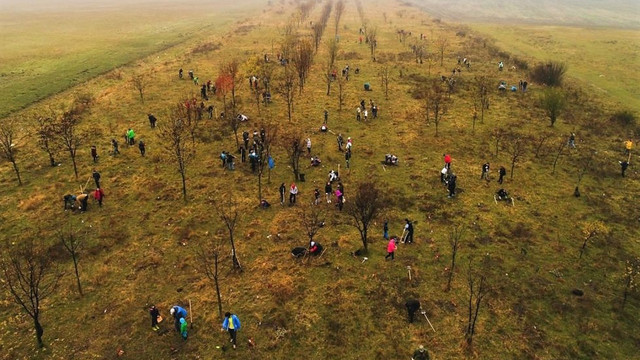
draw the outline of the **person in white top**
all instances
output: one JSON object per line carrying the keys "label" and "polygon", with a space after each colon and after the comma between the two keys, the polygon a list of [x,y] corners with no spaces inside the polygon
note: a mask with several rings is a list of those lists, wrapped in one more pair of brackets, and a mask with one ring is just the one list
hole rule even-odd
{"label": "person in white top", "polygon": [[312,139],[308,138],[306,139],[306,143],[308,154],[311,154],[311,140]]}

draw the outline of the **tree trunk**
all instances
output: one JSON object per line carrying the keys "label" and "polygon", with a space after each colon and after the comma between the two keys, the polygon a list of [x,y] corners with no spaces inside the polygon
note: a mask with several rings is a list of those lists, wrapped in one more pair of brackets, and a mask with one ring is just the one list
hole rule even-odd
{"label": "tree trunk", "polygon": [[19,185],[23,185],[22,184],[20,173],[15,160],[12,160],[13,167],[17,176],[17,177],[19,184]]}
{"label": "tree trunk", "polygon": [[[261,202],[262,198],[261,177],[262,179],[262,169],[260,169],[258,175],[258,188],[259,202]],[[261,167],[263,166],[262,164]]]}
{"label": "tree trunk", "polygon": [[78,179],[78,173],[76,161],[75,156],[75,152],[71,150],[70,151],[70,157],[71,157],[74,170],[74,172],[76,180]]}
{"label": "tree trunk", "polygon": [[239,261],[237,257],[234,240],[233,237],[233,231],[230,229],[229,228],[230,242],[232,249],[232,258],[233,266],[239,269],[241,269],[241,267]]}
{"label": "tree trunk", "polygon": [[185,170],[183,167],[180,172],[182,181],[182,189],[184,201],[187,202],[187,192],[186,181]]}
{"label": "tree trunk", "polygon": [[221,297],[218,279],[218,254],[216,251],[214,254],[214,272],[215,270],[214,277],[214,281],[216,290],[218,305],[219,317],[222,317],[222,312]]}
{"label": "tree trunk", "polygon": [[77,281],[77,284],[79,292],[80,295],[83,296],[83,293],[80,280],[78,266],[78,262],[77,255],[74,253],[72,256],[74,264],[74,268]]}
{"label": "tree trunk", "polygon": [[43,347],[42,334],[43,336],[44,331],[39,321],[39,313],[36,313],[34,317],[33,316],[35,331],[36,329],[36,338],[39,349]]}
{"label": "tree trunk", "polygon": [[513,176],[515,164],[516,160],[515,159],[512,161],[511,168],[510,179],[513,180]]}
{"label": "tree trunk", "polygon": [[55,167],[56,165],[54,158],[51,152],[48,152],[50,163],[51,167]]}

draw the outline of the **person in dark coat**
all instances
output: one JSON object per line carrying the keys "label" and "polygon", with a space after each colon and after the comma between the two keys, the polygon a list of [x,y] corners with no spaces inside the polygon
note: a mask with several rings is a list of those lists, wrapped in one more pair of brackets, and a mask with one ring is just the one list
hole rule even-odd
{"label": "person in dark coat", "polygon": [[112,139],[111,142],[112,143],[113,155],[119,154],[118,142],[114,139]]}
{"label": "person in dark coat", "polygon": [[142,157],[144,157],[146,152],[146,147],[145,143],[141,140],[139,142],[139,149]]}
{"label": "person in dark coat", "polygon": [[94,163],[98,161],[98,158],[97,149],[95,145],[92,145],[91,148],[91,154]]}
{"label": "person in dark coat", "polygon": [[619,161],[621,168],[621,173],[622,177],[625,177],[625,172],[629,165],[629,162],[627,161]]}
{"label": "person in dark coat", "polygon": [[101,176],[99,172],[96,172],[98,171],[94,169],[92,173],[92,176],[95,182],[96,186],[96,188],[100,188],[100,180]]}
{"label": "person in dark coat", "polygon": [[241,156],[241,161],[242,163],[246,162],[246,149],[244,147],[240,146],[239,148],[239,152]]}
{"label": "person in dark coat", "polygon": [[158,321],[158,317],[160,316],[160,312],[159,311],[155,305],[151,305],[150,309],[149,310],[151,318],[151,321],[152,329],[155,331],[159,330]]}
{"label": "person in dark coat", "polygon": [[449,194],[448,197],[450,198],[455,196],[456,183],[457,177],[455,174],[452,174],[449,180],[448,185]]}
{"label": "person in dark coat", "polygon": [[405,304],[406,307],[408,312],[408,317],[409,323],[412,323],[414,319],[415,312],[419,310],[421,306],[419,301],[415,299],[409,299]]}
{"label": "person in dark coat", "polygon": [[152,114],[148,114],[148,118],[150,123],[151,128],[155,128],[156,126],[157,118]]}
{"label": "person in dark coat", "polygon": [[284,182],[283,182],[280,187],[279,189],[281,206],[282,204],[284,207],[285,200],[286,186]]}
{"label": "person in dark coat", "polygon": [[503,177],[506,176],[506,170],[502,165],[499,170],[499,178],[498,183],[501,184],[503,183]]}

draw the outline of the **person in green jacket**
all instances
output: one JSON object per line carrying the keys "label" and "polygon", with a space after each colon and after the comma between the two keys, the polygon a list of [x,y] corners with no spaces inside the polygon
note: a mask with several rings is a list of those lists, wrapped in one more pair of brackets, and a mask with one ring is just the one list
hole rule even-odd
{"label": "person in green jacket", "polygon": [[418,349],[416,350],[415,351],[412,357],[412,360],[430,360],[429,354],[427,350],[425,349],[423,345],[420,345]]}
{"label": "person in green jacket", "polygon": [[135,144],[135,133],[130,127],[127,132],[127,138],[130,146]]}
{"label": "person in green jacket", "polygon": [[180,331],[183,339],[186,340],[188,335],[187,333],[188,325],[185,319],[184,318],[180,318]]}

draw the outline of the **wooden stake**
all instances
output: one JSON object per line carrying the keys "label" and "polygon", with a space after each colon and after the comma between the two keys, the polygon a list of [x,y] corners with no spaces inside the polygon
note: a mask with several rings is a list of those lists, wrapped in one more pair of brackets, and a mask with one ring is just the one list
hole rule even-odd
{"label": "wooden stake", "polygon": [[193,328],[193,324],[192,309],[191,301],[189,298],[189,306],[190,322],[190,327]]}

